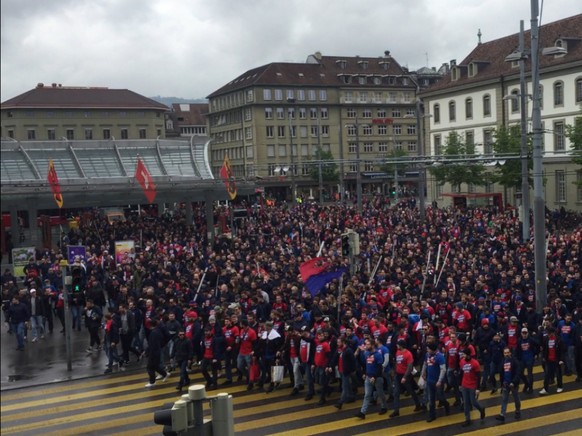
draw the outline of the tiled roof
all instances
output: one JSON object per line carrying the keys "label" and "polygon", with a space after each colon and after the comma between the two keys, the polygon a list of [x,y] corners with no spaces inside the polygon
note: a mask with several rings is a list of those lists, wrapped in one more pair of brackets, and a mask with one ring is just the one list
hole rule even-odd
{"label": "tiled roof", "polygon": [[168,110],[168,107],[153,100],[126,89],[113,89],[97,87],[67,87],[54,84],[49,86],[38,84],[35,88],[2,103],[2,109],[44,108],[97,109],[132,109],[155,110]]}
{"label": "tiled roof", "polygon": [[[210,94],[207,98],[212,98],[229,92],[253,86],[346,86],[341,76],[397,76],[410,75],[388,53],[380,57],[369,57],[323,56],[319,53],[309,56],[306,63],[272,63],[249,70],[222,87]],[[349,86],[362,86],[355,79]],[[369,83],[364,86],[370,86],[373,84]]]}
{"label": "tiled roof", "polygon": [[172,109],[178,118],[180,125],[206,125],[206,117],[208,114],[208,104],[206,103],[193,104],[183,103],[172,103]]}
{"label": "tiled roof", "polygon": [[[444,76],[441,80],[426,90],[423,94],[429,94],[435,91],[451,89],[501,77],[505,77],[519,74],[519,69],[513,66],[511,62],[505,62],[505,58],[513,52],[518,50],[519,42],[519,32],[499,39],[477,45],[469,55],[461,62],[456,64],[460,70],[461,76],[456,80],[452,81],[450,72]],[[582,14],[581,14],[544,25],[539,27],[539,42],[540,54],[542,48],[554,46],[557,39],[563,39],[567,44],[568,53],[563,56],[538,56],[541,70],[550,66],[556,66],[582,60]],[[531,42],[531,35],[529,30],[524,32],[524,43],[526,52],[530,50]],[[472,77],[468,77],[468,67],[472,62],[477,64],[478,73]],[[526,72],[531,71],[531,56],[526,62]]]}

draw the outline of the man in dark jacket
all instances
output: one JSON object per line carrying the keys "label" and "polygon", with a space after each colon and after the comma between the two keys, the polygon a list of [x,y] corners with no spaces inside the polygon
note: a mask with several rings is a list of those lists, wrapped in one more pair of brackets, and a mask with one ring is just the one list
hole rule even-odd
{"label": "man in dark jacket", "polygon": [[105,337],[104,341],[107,352],[108,360],[107,369],[105,370],[105,374],[111,373],[113,364],[117,363],[121,370],[123,363],[122,359],[119,357],[117,347],[120,341],[119,324],[119,317],[117,314],[113,316],[110,312],[104,315],[105,323]]}
{"label": "man in dark jacket", "polygon": [[556,329],[551,325],[548,329],[548,334],[542,340],[542,359],[544,366],[544,387],[539,393],[542,395],[548,394],[550,384],[556,376],[557,380],[557,393],[561,393],[563,390],[562,368],[564,364],[564,350],[560,335],[556,333]]}
{"label": "man in dark jacket", "polygon": [[[147,365],[147,370],[149,377],[149,383],[144,386],[150,388],[151,387],[155,386],[157,379],[162,379],[162,381],[166,381],[170,375],[161,365],[162,354],[163,348],[168,341],[167,331],[162,328],[157,318],[152,318],[150,321],[151,328],[148,340],[148,346],[146,353],[148,358]],[[156,371],[160,375],[156,378]]]}
{"label": "man in dark jacket", "polygon": [[17,295],[12,298],[12,302],[7,312],[7,316],[12,330],[15,334],[17,342],[17,351],[21,351],[24,350],[24,341],[25,331],[28,327],[28,323],[30,318],[30,313],[26,304],[20,301]]}
{"label": "man in dark jacket", "polygon": [[346,337],[337,338],[337,348],[331,361],[330,366],[336,369],[340,375],[341,381],[341,397],[335,405],[336,409],[341,409],[344,403],[350,403],[355,401],[354,391],[354,387],[352,382],[352,378],[356,371],[356,360],[353,349],[350,346],[349,341]]}
{"label": "man in dark jacket", "polygon": [[101,341],[99,335],[99,331],[103,314],[101,309],[99,306],[95,305],[92,299],[88,299],[86,304],[85,313],[86,318],[85,318],[90,337],[90,344],[86,351],[91,354],[94,350],[94,345],[97,350],[101,350]]}
{"label": "man in dark jacket", "polygon": [[176,388],[180,393],[185,385],[187,386],[191,383],[188,375],[188,369],[191,363],[193,355],[193,348],[192,343],[189,339],[185,337],[185,332],[180,328],[174,343],[174,355],[172,356],[177,365],[180,369],[180,377],[179,382]]}
{"label": "man in dark jacket", "polygon": [[129,364],[129,351],[136,355],[138,362],[141,357],[141,352],[134,347],[131,346],[136,332],[136,321],[134,312],[130,311],[125,303],[121,303],[118,310],[119,316],[119,326],[120,340],[122,348],[122,360],[124,364]]}
{"label": "man in dark jacket", "polygon": [[[203,357],[201,367],[201,371],[206,381],[206,389],[213,389],[217,387],[218,368],[219,369],[223,358],[225,347],[224,337],[220,328],[217,328],[213,335],[213,329],[209,326],[206,326],[204,330],[204,337],[202,341]],[[209,367],[212,372],[212,378],[208,371]]]}
{"label": "man in dark jacket", "polygon": [[499,421],[504,422],[510,393],[512,394],[515,405],[515,419],[520,419],[521,415],[521,404],[519,396],[519,385],[520,375],[519,364],[516,358],[512,354],[510,348],[505,347],[503,351],[504,355],[501,368],[500,377],[502,389],[502,401],[500,414],[495,418]]}

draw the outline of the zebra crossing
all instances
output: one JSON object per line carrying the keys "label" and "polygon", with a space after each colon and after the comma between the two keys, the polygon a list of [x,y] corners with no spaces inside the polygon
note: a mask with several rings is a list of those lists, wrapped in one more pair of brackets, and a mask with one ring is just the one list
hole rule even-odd
{"label": "zebra crossing", "polygon": [[[487,408],[487,418],[481,423],[475,410],[473,426],[464,430],[459,425],[465,420],[460,409],[452,409],[450,416],[445,416],[441,409],[437,412],[438,420],[426,423],[426,412],[415,412],[411,398],[404,398],[399,417],[391,419],[372,408],[364,421],[354,417],[361,405],[361,399],[338,410],[332,406],[339,393],[333,393],[326,405],[318,407],[317,400],[306,401],[300,396],[291,397],[287,385],[268,394],[261,390],[247,391],[245,384],[225,386],[206,394],[211,395],[226,391],[233,396],[235,431],[236,435],[373,435],[377,434],[418,435],[439,432],[440,436],[461,434],[467,431],[472,435],[500,435],[535,430],[537,434],[578,434],[582,425],[582,383],[575,382],[573,377],[564,377],[564,392],[545,396],[536,395],[542,386],[541,368],[537,367],[535,372],[534,395],[522,395],[522,420],[513,420],[513,403],[509,405],[505,424],[501,424],[493,417],[499,413],[501,399],[499,393],[482,392],[479,402]],[[141,371],[132,373],[118,373],[113,375],[1,392],[0,433],[4,435],[161,435],[162,427],[153,423],[153,412],[178,399],[180,394],[175,390],[177,375],[151,389],[144,389],[145,373]],[[204,383],[201,374],[191,374],[192,383]],[[210,410],[206,403],[205,416],[210,417]]]}

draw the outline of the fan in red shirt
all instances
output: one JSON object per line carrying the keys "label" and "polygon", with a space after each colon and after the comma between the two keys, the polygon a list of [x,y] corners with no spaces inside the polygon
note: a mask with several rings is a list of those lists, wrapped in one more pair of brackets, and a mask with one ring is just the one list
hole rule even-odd
{"label": "fan in red shirt", "polygon": [[239,330],[238,326],[232,324],[231,318],[226,317],[224,320],[223,335],[225,337],[226,347],[224,356],[225,362],[225,375],[226,381],[222,384],[232,384],[232,368],[236,367],[237,347],[236,340],[239,335]]}
{"label": "fan in red shirt", "polygon": [[463,303],[459,302],[456,304],[456,308],[452,315],[452,319],[453,325],[455,325],[458,331],[466,332],[470,332],[471,328],[471,315],[469,311],[463,308]]}
{"label": "fan in red shirt", "polygon": [[465,421],[461,426],[466,427],[471,424],[471,418],[470,414],[471,410],[471,405],[475,408],[480,411],[480,417],[482,421],[485,417],[485,408],[479,404],[477,397],[479,393],[478,387],[481,374],[481,369],[478,361],[472,357],[470,349],[463,349],[464,357],[461,363],[462,379],[461,383],[464,406]]}

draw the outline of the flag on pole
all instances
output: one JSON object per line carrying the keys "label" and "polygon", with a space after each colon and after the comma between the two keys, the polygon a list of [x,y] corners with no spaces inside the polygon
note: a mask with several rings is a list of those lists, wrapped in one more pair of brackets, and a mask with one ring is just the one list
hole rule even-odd
{"label": "flag on pole", "polygon": [[64,201],[62,196],[59,182],[52,158],[49,161],[49,167],[48,172],[47,179],[51,187],[54,199],[59,208],[62,208]]}
{"label": "flag on pole", "polygon": [[336,279],[340,278],[344,273],[347,273],[347,267],[339,267],[329,271],[325,271],[318,274],[312,275],[305,281],[306,287],[309,291],[313,298],[319,291],[329,283]]}
{"label": "flag on pole", "polygon": [[237,191],[236,186],[234,180],[234,176],[228,155],[225,154],[224,163],[220,170],[220,176],[224,183],[229,196],[230,200],[234,200],[237,195]]}
{"label": "flag on pole", "polygon": [[301,276],[301,280],[305,283],[307,283],[307,281],[311,276],[316,275],[325,271],[329,264],[321,257],[317,257],[302,263],[299,267],[300,272]]}
{"label": "flag on pole", "polygon": [[135,173],[135,177],[138,182],[141,186],[144,192],[149,203],[153,202],[156,196],[156,187],[150,174],[142,160],[138,156],[138,159]]}

